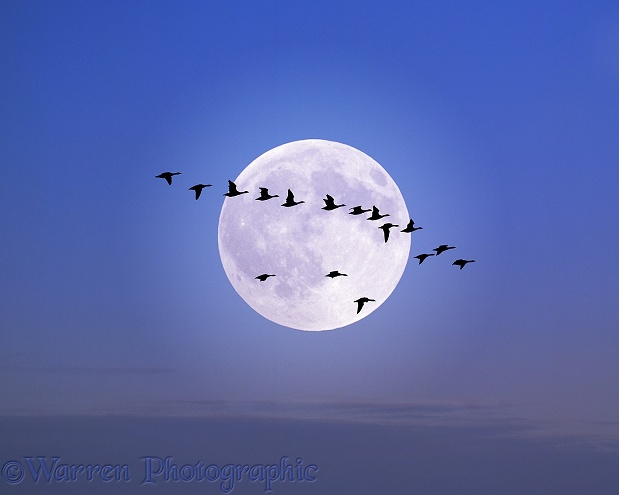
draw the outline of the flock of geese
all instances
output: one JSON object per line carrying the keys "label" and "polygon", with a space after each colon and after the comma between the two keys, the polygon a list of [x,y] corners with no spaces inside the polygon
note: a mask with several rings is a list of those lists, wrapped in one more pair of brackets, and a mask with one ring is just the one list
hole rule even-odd
{"label": "flock of geese", "polygon": [[[350,215],[360,215],[371,212],[366,220],[375,221],[390,215],[388,214],[381,214],[379,209],[375,206],[364,210],[361,206],[350,207]],[[456,248],[447,244],[442,244],[432,250],[436,253],[424,253],[414,256],[421,265],[428,257],[438,256],[442,253]],[[234,197],[249,193],[249,191],[239,191],[235,183],[228,179],[228,191],[223,195],[227,197]],[[321,208],[327,212],[347,205],[342,204],[336,204],[333,197],[328,194],[324,200],[325,206]],[[296,201],[293,192],[288,188],[286,199],[281,207],[293,207],[304,203],[304,201]],[[279,197],[279,195],[269,193],[268,188],[260,187],[260,194],[255,200],[264,201]],[[390,236],[390,230],[400,226],[389,222],[377,227],[383,231],[385,244]],[[212,184],[203,184],[199,183],[189,188],[195,192],[195,199],[198,200],[204,188],[212,187]],[[164,179],[171,186],[173,176],[180,175],[182,172],[164,172],[154,177]],[[352,302],[357,303],[357,315],[361,311],[364,305],[369,302],[375,302],[375,300],[366,297],[362,297]],[[407,226],[399,232],[412,234],[416,229],[421,231],[422,227],[415,227],[414,220],[410,219]],[[466,264],[474,262],[476,260],[457,259],[452,264],[462,270]],[[264,273],[254,277],[261,282],[265,282],[269,278],[277,275]],[[324,277],[334,278],[348,275],[335,270],[328,273]]]}

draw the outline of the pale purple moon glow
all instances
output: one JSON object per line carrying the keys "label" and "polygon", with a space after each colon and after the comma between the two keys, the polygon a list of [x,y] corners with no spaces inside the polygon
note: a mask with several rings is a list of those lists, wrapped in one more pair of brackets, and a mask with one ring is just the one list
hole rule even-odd
{"label": "pale purple moon glow", "polygon": [[[395,182],[376,161],[353,147],[332,141],[312,139],[287,143],[265,153],[248,165],[234,181],[240,190],[248,190],[248,194],[225,199],[221,212],[218,230],[219,251],[224,270],[237,293],[256,311],[273,322],[295,329],[317,331],[339,328],[358,321],[376,310],[389,296],[398,284],[407,263],[411,240],[410,234],[400,232],[407,224],[409,216],[404,200]],[[350,208],[360,205],[366,210],[375,205],[389,216],[377,221],[366,220],[370,213],[350,215]],[[345,206],[329,211],[322,209],[327,194]],[[297,201],[305,202],[287,209],[282,206],[289,188]],[[256,201],[260,187],[267,187],[270,193],[280,196],[264,201]],[[387,243],[380,226],[387,222],[400,225],[392,229]],[[376,301],[366,303],[358,314],[355,300],[365,296]],[[335,270],[348,275],[330,279],[324,275]],[[254,278],[262,273],[275,274],[262,283]]]}

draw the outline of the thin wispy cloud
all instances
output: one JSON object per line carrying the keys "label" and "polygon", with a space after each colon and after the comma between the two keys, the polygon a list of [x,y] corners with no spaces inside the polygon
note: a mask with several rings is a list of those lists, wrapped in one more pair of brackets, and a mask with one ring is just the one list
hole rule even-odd
{"label": "thin wispy cloud", "polygon": [[96,375],[147,375],[172,373],[176,371],[172,368],[154,367],[105,367],[65,366],[8,366],[2,365],[0,368],[0,373],[46,373],[69,374]]}
{"label": "thin wispy cloud", "polygon": [[263,420],[302,421],[395,427],[463,428],[469,430],[479,430],[495,436],[526,438],[553,438],[565,446],[586,444],[599,449],[619,449],[619,434],[616,424],[601,424],[593,425],[588,422],[557,423],[552,421],[532,418],[520,413],[521,404],[491,403],[472,401],[431,402],[427,401],[400,403],[361,401],[268,401],[180,400],[166,403],[152,409],[151,413],[178,417],[229,418]]}
{"label": "thin wispy cloud", "polygon": [[481,424],[487,425],[498,422],[502,424],[509,422],[514,429],[531,431],[535,428],[509,411],[511,406],[503,404],[492,404],[477,402],[417,402],[399,403],[360,401],[234,401],[208,400],[179,400],[161,404],[157,410],[157,414],[191,417],[210,417],[296,420],[391,426],[414,426],[423,425],[446,426],[473,426]]}

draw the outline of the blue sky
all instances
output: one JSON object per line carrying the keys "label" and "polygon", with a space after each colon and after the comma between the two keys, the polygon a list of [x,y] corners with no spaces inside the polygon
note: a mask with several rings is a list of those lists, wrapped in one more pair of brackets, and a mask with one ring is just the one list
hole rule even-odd
{"label": "blue sky", "polygon": [[[0,413],[8,423],[12,416],[116,415],[121,426],[128,417],[154,416],[172,424],[181,416],[204,418],[206,431],[214,418],[291,422],[325,440],[331,434],[315,425],[341,421],[358,442],[376,442],[371,459],[396,450],[418,467],[441,454],[442,427],[466,424],[466,442],[482,442],[489,428],[525,443],[530,436],[578,438],[616,448],[619,401],[615,385],[619,372],[617,227],[619,220],[616,193],[619,182],[619,9],[613,2],[475,3],[455,2],[65,2],[4,2],[0,10],[0,133],[2,176],[0,183],[0,332]],[[414,234],[411,256],[447,242],[458,247],[453,254],[478,261],[460,271],[443,259],[409,263],[397,289],[377,311],[358,323],[334,332],[308,333],[282,328],[258,315],[239,298],[227,280],[217,252],[217,224],[227,182],[259,155],[280,144],[306,138],[328,139],[354,146],[379,162],[398,184],[413,219],[425,229]],[[420,409],[435,430],[436,442],[425,450],[393,442],[393,430],[375,435],[375,427],[404,428],[414,441]],[[424,486],[424,493],[449,493],[443,483],[420,485],[392,474],[389,488]],[[542,486],[550,486],[568,470],[559,453]],[[282,451],[310,449],[307,435],[279,443]],[[171,188],[155,176],[166,169],[183,171]],[[215,184],[196,202],[187,188],[197,182]],[[487,476],[480,460],[460,486]],[[329,477],[317,491],[336,494],[343,488]],[[36,440],[15,433],[9,445],[37,445]],[[77,436],[63,452],[81,452],[85,438]],[[1,461],[22,454],[16,447],[0,449]],[[333,460],[312,449],[327,472]],[[510,476],[504,473],[492,487],[506,485]],[[513,431],[513,420],[528,427]],[[465,456],[452,461],[463,469]]]}

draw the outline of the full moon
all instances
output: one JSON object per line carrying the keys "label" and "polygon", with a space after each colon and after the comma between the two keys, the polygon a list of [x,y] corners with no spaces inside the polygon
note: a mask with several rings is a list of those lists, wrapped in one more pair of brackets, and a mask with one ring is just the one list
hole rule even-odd
{"label": "full moon", "polygon": [[[310,139],[283,144],[261,155],[246,167],[234,181],[239,191],[249,191],[238,196],[224,198],[218,229],[218,243],[221,260],[228,279],[241,298],[257,312],[275,323],[295,329],[311,331],[330,330],[354,323],[376,310],[389,296],[398,284],[407,263],[411,240],[410,234],[401,232],[409,222],[409,215],[403,198],[395,182],[377,162],[362,152],[350,146],[326,140]],[[368,220],[372,210],[355,216],[350,210],[357,205],[368,211],[375,205],[385,217],[378,220]],[[304,202],[291,207],[283,207],[289,188],[294,195],[294,200]],[[326,194],[332,196],[335,204],[346,205],[332,210],[324,210]],[[268,188],[269,195],[279,195],[267,200],[256,200],[260,195],[260,188]],[[381,226],[388,222],[399,226],[391,228],[387,243]],[[276,275],[262,281],[255,278],[262,274]],[[334,270],[347,276],[326,277]],[[360,298],[372,299],[358,309]]]}

